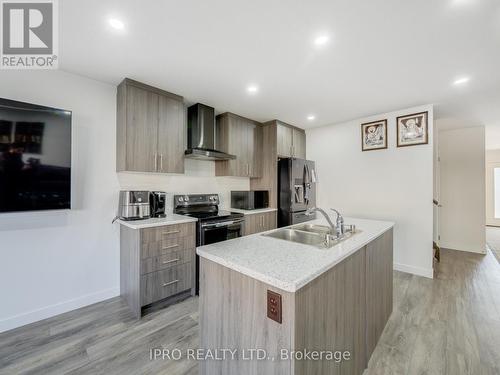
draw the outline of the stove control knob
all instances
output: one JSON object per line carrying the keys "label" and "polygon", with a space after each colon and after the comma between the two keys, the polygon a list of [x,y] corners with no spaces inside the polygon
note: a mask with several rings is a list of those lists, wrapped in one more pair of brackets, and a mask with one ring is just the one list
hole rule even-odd
{"label": "stove control knob", "polygon": [[178,197],[178,201],[181,202],[185,201],[184,200],[184,198],[182,197]]}
{"label": "stove control knob", "polygon": [[189,196],[185,196],[184,198],[185,202],[189,202]]}

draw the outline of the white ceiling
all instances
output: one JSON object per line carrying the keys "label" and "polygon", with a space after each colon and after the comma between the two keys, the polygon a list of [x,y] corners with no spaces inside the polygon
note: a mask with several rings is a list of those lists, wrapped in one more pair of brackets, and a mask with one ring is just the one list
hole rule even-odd
{"label": "white ceiling", "polygon": [[[148,1],[129,0],[61,0],[60,5],[60,68],[117,85],[125,77],[136,79],[182,95],[190,102],[202,102],[213,106],[219,111],[230,111],[261,121],[277,118],[302,127],[317,126],[427,103],[437,103],[437,117],[459,117],[471,123],[500,124],[500,46],[500,2],[496,0],[337,0],[314,1],[294,0],[211,1],[179,0]],[[330,43],[318,50],[313,44],[314,37],[323,33],[330,35]],[[123,33],[108,26],[109,17],[119,18],[126,25]],[[454,87],[450,82],[463,75],[471,76],[470,82],[462,87]],[[255,95],[249,95],[245,88],[250,84],[257,84],[260,91]],[[317,118],[311,122],[305,118],[314,113]]]}

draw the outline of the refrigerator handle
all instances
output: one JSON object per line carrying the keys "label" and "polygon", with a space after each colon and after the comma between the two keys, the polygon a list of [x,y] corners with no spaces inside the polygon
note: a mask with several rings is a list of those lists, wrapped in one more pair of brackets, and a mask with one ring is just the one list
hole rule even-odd
{"label": "refrigerator handle", "polygon": [[312,168],[311,171],[311,179],[312,183],[317,183],[317,177],[316,173],[315,168]]}

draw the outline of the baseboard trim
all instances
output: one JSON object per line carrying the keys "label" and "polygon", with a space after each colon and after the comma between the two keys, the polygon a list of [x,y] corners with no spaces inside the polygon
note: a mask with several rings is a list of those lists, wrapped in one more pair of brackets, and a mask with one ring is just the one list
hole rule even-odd
{"label": "baseboard trim", "polygon": [[121,288],[117,287],[82,296],[77,298],[44,307],[25,313],[17,315],[1,320],[0,321],[0,333],[42,320],[67,312],[111,298],[118,296]]}
{"label": "baseboard trim", "polygon": [[441,244],[441,249],[453,251],[465,252],[467,253],[478,254],[482,254],[482,255],[486,254],[487,251],[486,250],[487,243],[485,243],[485,249],[482,251],[466,249],[461,249],[448,246]]}
{"label": "baseboard trim", "polygon": [[434,277],[434,271],[431,267],[430,269],[419,267],[412,266],[398,263],[394,263],[393,266],[394,270],[395,270],[420,276],[433,279]]}

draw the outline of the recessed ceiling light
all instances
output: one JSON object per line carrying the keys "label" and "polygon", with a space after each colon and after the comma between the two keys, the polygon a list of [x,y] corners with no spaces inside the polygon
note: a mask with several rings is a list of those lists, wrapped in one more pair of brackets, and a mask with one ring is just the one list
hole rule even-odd
{"label": "recessed ceiling light", "polygon": [[311,121],[315,120],[316,116],[314,115],[309,115],[308,117],[307,115],[307,120]]}
{"label": "recessed ceiling light", "polygon": [[258,92],[258,86],[254,85],[249,85],[247,88],[247,92],[251,94],[254,94]]}
{"label": "recessed ceiling light", "polygon": [[121,21],[115,18],[110,18],[108,22],[111,27],[117,30],[123,30],[125,27],[124,23]]}
{"label": "recessed ceiling light", "polygon": [[469,82],[470,78],[468,77],[459,77],[461,78],[457,78],[453,83],[453,85],[458,86],[463,85]]}
{"label": "recessed ceiling light", "polygon": [[460,6],[464,6],[469,5],[475,2],[475,0],[450,0],[450,5],[454,7]]}
{"label": "recessed ceiling light", "polygon": [[329,36],[325,34],[317,36],[314,40],[314,45],[320,47],[318,46],[322,46],[328,43],[329,40]]}

